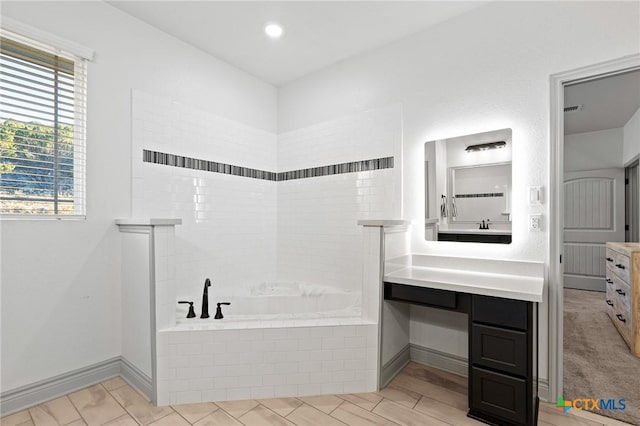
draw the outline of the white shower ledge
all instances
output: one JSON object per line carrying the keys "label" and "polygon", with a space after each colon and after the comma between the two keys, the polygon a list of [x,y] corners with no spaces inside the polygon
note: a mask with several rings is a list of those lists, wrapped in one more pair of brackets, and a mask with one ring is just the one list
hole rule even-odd
{"label": "white shower ledge", "polygon": [[541,303],[543,299],[544,279],[543,275],[521,275],[471,270],[418,266],[408,266],[384,275],[384,281],[393,283],[474,294],[535,302]]}
{"label": "white shower ledge", "polygon": [[159,226],[182,225],[182,218],[120,218],[115,220],[115,225],[134,226]]}

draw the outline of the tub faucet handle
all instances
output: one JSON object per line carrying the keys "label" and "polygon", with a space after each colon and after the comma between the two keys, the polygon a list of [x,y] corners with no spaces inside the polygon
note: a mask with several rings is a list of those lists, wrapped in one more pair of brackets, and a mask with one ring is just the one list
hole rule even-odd
{"label": "tub faucet handle", "polygon": [[187,318],[193,318],[196,316],[193,305],[194,302],[190,301],[178,301],[179,304],[189,304],[189,310],[187,316]]}
{"label": "tub faucet handle", "polygon": [[222,313],[221,305],[231,305],[231,303],[229,302],[218,302],[217,305],[216,313],[214,317],[214,319],[220,319],[224,318],[223,314]]}

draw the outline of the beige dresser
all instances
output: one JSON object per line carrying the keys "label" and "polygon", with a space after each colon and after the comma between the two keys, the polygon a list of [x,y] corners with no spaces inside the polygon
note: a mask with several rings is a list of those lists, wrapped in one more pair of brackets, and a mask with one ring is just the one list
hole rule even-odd
{"label": "beige dresser", "polygon": [[627,243],[607,242],[606,247],[606,294],[607,312],[613,323],[635,356],[640,356],[640,243]]}

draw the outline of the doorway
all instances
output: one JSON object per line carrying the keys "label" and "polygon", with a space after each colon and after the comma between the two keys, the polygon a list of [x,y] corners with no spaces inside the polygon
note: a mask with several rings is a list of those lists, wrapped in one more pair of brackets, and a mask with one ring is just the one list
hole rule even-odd
{"label": "doorway", "polygon": [[[633,164],[621,162],[613,167],[604,167],[579,170],[583,174],[565,176],[565,107],[570,105],[565,104],[565,88],[640,70],[640,55],[632,56],[551,76],[551,147],[550,212],[549,218],[550,228],[550,257],[549,262],[550,272],[549,299],[550,307],[549,326],[550,342],[550,388],[552,400],[563,397],[564,385],[563,381],[564,359],[564,289],[566,280],[564,272],[575,275],[582,275],[580,286],[596,284],[598,277],[604,276],[599,258],[603,250],[602,241],[575,241],[582,232],[579,226],[586,226],[585,234],[593,234],[618,233],[609,235],[603,239],[614,238],[623,241],[630,238],[634,229],[625,230],[625,221],[633,217],[633,209],[626,210],[624,206],[633,200],[624,184],[624,173],[633,175],[634,169],[625,170],[625,166],[633,166]],[[573,200],[581,207],[601,205],[590,200],[597,185],[604,193],[597,194],[601,200],[608,199],[607,205],[619,205],[608,210],[612,216],[608,217],[596,217],[601,221],[589,220],[586,214],[566,220],[565,209],[577,207],[566,204],[565,193],[578,192],[585,200]],[[578,274],[569,263],[568,255],[573,256],[567,248],[567,241],[575,246],[590,244],[591,270],[587,268],[588,262],[580,266],[585,273]],[[601,293],[596,292],[597,288],[593,288],[589,291],[581,290],[598,298]],[[584,256],[585,249],[581,248],[578,254]],[[606,172],[602,169],[617,169]],[[574,241],[569,238],[565,241],[565,236],[572,237]],[[613,200],[621,198],[623,202]],[[570,182],[565,185],[565,179]],[[590,395],[593,397],[605,395]],[[592,195],[586,194],[590,190]]]}

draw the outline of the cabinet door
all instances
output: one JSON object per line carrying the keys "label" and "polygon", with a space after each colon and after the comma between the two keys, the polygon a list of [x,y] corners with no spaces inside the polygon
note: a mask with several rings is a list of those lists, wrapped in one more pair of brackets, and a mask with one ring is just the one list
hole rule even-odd
{"label": "cabinet door", "polygon": [[476,324],[472,324],[472,351],[471,355],[473,364],[476,365],[487,367],[508,373],[522,376],[526,376],[527,372],[527,361],[528,357],[527,344],[527,333],[522,331],[503,329],[491,326]]}
{"label": "cabinet door", "polygon": [[471,368],[471,386],[470,390],[471,394],[471,410],[487,414],[493,417],[501,418],[510,422],[524,425],[527,421],[527,400],[526,381],[523,379],[490,371],[475,366]]}

